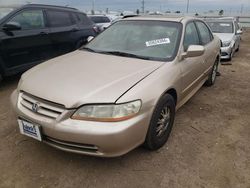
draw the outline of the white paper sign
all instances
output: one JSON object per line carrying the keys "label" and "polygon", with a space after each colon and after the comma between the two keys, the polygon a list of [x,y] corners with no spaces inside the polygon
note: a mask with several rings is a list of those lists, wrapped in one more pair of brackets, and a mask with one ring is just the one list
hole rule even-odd
{"label": "white paper sign", "polygon": [[169,44],[170,43],[170,39],[168,38],[161,38],[163,39],[159,39],[148,41],[147,40],[146,45],[147,47],[154,46],[164,44]]}

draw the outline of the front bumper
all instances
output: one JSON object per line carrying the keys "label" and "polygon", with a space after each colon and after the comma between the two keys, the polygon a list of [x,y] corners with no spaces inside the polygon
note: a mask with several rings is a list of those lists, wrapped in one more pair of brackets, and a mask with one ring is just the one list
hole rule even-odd
{"label": "front bumper", "polygon": [[22,106],[19,102],[17,91],[14,91],[11,96],[11,101],[13,108],[14,108],[18,118],[22,118],[28,121],[41,126],[43,142],[52,146],[58,149],[74,153],[105,157],[113,157],[122,155],[141,145],[145,139],[151,115],[151,112],[144,112],[133,118],[122,122],[95,122],[74,120],[68,117],[75,111],[71,110],[66,110],[63,117],[53,119],[37,114]]}
{"label": "front bumper", "polygon": [[221,47],[221,59],[230,59],[231,58],[232,48],[233,47],[229,46],[227,47]]}

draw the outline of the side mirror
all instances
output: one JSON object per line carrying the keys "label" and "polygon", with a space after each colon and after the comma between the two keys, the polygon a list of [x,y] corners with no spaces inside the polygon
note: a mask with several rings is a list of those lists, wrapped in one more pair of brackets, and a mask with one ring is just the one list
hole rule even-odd
{"label": "side mirror", "polygon": [[21,30],[21,25],[19,23],[15,22],[7,22],[9,23],[4,24],[2,28],[4,31],[10,31]]}
{"label": "side mirror", "polygon": [[199,45],[190,45],[187,50],[188,51],[182,54],[182,59],[188,58],[191,57],[197,57],[203,55],[205,51],[205,48],[203,46]]}
{"label": "side mirror", "polygon": [[241,29],[237,30],[236,34],[241,35],[243,33]]}
{"label": "side mirror", "polygon": [[87,42],[89,42],[93,40],[95,38],[93,36],[89,36],[87,39]]}

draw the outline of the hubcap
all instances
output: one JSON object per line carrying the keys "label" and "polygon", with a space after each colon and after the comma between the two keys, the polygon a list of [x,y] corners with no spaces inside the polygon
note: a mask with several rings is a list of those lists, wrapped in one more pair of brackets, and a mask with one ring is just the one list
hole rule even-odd
{"label": "hubcap", "polygon": [[161,137],[166,131],[170,123],[170,108],[167,106],[163,108],[161,112],[160,116],[157,123],[156,131],[157,137]]}

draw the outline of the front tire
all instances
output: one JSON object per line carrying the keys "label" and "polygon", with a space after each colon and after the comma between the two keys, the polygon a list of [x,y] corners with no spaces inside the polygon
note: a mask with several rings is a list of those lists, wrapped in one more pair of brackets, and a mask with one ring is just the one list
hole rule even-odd
{"label": "front tire", "polygon": [[144,145],[147,149],[152,150],[156,150],[162,147],[167,141],[171,132],[174,123],[175,115],[175,101],[174,99],[171,95],[167,94],[160,99],[153,113],[148,130],[146,138]]}
{"label": "front tire", "polygon": [[240,48],[240,45],[238,45],[238,49],[237,47],[236,52],[239,52]]}
{"label": "front tire", "polygon": [[234,55],[236,51],[235,46],[233,46],[232,51],[230,54],[230,56],[228,60],[231,61],[234,56]]}

